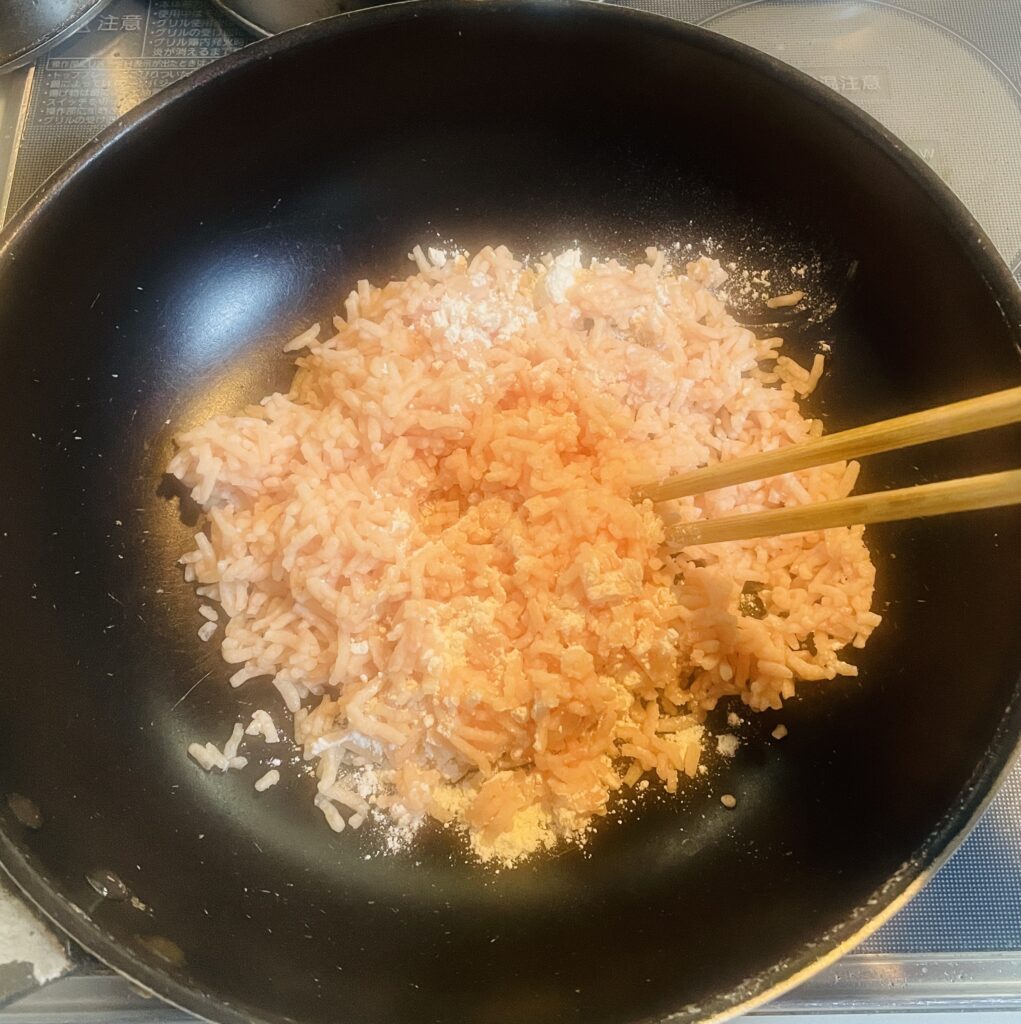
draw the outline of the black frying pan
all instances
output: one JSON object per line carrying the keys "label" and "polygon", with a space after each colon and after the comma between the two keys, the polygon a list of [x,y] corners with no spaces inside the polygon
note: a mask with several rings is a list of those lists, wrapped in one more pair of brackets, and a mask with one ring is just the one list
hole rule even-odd
{"label": "black frying pan", "polygon": [[[803,688],[780,716],[758,716],[736,758],[707,782],[601,829],[584,855],[572,850],[496,876],[465,861],[442,833],[395,857],[376,856],[372,834],[332,836],[310,803],[311,781],[295,773],[268,795],[254,794],[250,772],[208,777],[184,756],[189,739],[225,737],[240,711],[266,695],[229,689],[218,653],[196,640],[195,601],[174,563],[193,531],[160,488],[173,430],[261,395],[290,376],[280,339],[334,310],[353,279],[407,273],[403,257],[415,240],[452,236],[468,247],[499,240],[533,253],[577,239],[586,250],[635,257],[649,241],[714,239],[720,255],[768,265],[785,288],[791,266],[807,260],[816,324],[795,318],[784,329],[796,355],[823,336],[834,344],[820,408],[832,429],[1019,383],[1019,296],[984,235],[936,178],[876,124],[801,75],[732,42],[655,17],[577,3],[444,2],[363,11],[255,46],[194,75],[115,126],[58,175],[5,235],[0,253],[0,427],[3,674],[0,694],[0,861],[33,899],[88,949],[177,1004],[221,1021],[582,1022],[707,1019],[757,1002],[847,949],[918,887],[983,806],[1020,733],[1021,515],[1010,509],[869,529],[886,621],[859,660],[861,679]],[[1005,432],[869,461],[863,489],[1021,465],[1021,435]],[[98,896],[85,878],[97,869],[115,871],[147,909]],[[780,717],[791,732],[781,745],[764,741]],[[719,806],[724,791],[739,795],[735,812]]]}

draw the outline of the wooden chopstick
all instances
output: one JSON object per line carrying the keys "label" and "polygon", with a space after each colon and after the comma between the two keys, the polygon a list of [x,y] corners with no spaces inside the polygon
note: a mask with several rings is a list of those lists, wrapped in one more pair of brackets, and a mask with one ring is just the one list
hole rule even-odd
{"label": "wooden chopstick", "polygon": [[1006,471],[849,497],[842,499],[675,525],[667,530],[667,543],[673,548],[794,533],[809,532],[850,525],[892,521],[1017,504],[1021,504],[1021,469]]}
{"label": "wooden chopstick", "polygon": [[789,472],[988,429],[1021,421],[1021,386],[980,397],[843,431],[779,449],[718,463],[639,488],[636,498],[661,502],[741,483],[781,475]]}

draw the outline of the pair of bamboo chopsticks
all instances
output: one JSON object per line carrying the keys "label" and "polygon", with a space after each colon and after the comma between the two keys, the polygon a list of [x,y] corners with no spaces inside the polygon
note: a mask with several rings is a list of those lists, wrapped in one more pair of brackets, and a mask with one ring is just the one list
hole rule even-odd
{"label": "pair of bamboo chopsticks", "polygon": [[[719,463],[639,489],[636,497],[661,502],[812,467],[1021,422],[1021,386],[992,394],[832,434],[784,448]],[[909,487],[812,504],[675,525],[668,532],[668,541],[675,547],[821,530],[834,527],[908,519],[1021,503],[1021,468],[1007,471]]]}

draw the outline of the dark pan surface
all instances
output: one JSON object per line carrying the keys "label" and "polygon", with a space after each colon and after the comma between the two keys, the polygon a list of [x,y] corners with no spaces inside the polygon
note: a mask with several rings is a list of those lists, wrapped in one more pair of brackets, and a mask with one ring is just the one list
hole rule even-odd
{"label": "dark pan surface", "polygon": [[[785,273],[806,260],[817,313],[835,296],[837,308],[819,325],[790,324],[789,346],[804,357],[821,336],[834,346],[819,405],[832,429],[1019,383],[1019,307],[1012,283],[981,233],[934,178],[877,126],[806,79],[740,46],[676,23],[586,4],[444,2],[363,12],[261,44],[175,87],[92,146],[9,231],[0,250],[0,470],[0,576],[4,613],[0,623],[0,860],[40,904],[90,949],[181,1005],[222,1021],[613,1022],[713,1016],[761,995],[842,947],[915,884],[974,815],[1009,756],[1021,725],[1018,696],[1021,514],[1010,509],[870,530],[886,621],[859,660],[861,679],[812,689],[779,716],[763,716],[713,782],[598,832],[590,847],[494,875],[464,862],[441,835],[395,857],[378,857],[372,835],[332,837],[310,803],[311,781],[296,775],[263,796],[252,792],[253,770],[207,777],[184,756],[190,739],[222,740],[258,691],[229,691],[217,652],[196,640],[196,604],[173,562],[194,532],[160,486],[173,430],[261,395],[289,376],[280,341],[335,309],[355,277],[405,274],[404,255],[416,240],[453,237],[466,247],[497,240],[536,253],[577,239],[589,251],[637,256],[648,242],[716,238],[720,252]],[[1021,435],[1007,431],[868,462],[863,489],[1021,465]],[[85,879],[95,869],[115,870],[147,909],[99,897]],[[781,717],[791,732],[781,745],[764,739]],[[718,795],[737,793],[737,810],[723,810]],[[37,805],[41,826],[15,798]]]}

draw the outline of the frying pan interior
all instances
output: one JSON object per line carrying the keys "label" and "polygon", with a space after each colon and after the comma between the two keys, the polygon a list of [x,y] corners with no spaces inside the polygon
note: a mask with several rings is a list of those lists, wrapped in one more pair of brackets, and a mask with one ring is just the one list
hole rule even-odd
{"label": "frying pan interior", "polygon": [[[39,902],[90,947],[177,1003],[222,1021],[617,1022],[717,1014],[793,975],[853,936],[928,867],[979,806],[1017,737],[1021,518],[1009,509],[869,530],[885,622],[858,661],[861,678],[803,689],[781,714],[756,718],[737,756],[683,796],[612,816],[587,846],[496,874],[468,863],[442,833],[388,857],[370,832],[333,837],[311,804],[312,780],[297,770],[266,795],[253,793],[251,771],[207,776],[184,756],[191,739],[223,741],[241,713],[269,697],[255,686],[232,693],[217,651],[197,640],[196,602],[175,564],[196,524],[162,482],[173,432],[217,412],[236,409],[289,379],[281,341],[336,310],[357,277],[405,276],[414,242],[503,243],[530,255],[578,242],[586,252],[640,258],[647,244],[689,243],[770,273],[777,290],[806,286],[811,310],[780,327],[793,354],[807,359],[820,339],[833,346],[816,407],[833,429],[1018,383],[1018,305],[1005,272],[960,207],[879,130],[817,87],[739,46],[677,24],[593,5],[491,2],[383,7],[260,44],[170,91],[91,151],[11,233],[0,256],[0,466],[6,494],[0,504],[1,643],[0,792],[32,800],[43,823],[30,829],[0,800],[2,861]],[[864,489],[1021,465],[1020,435],[1006,432],[869,461]],[[98,868],[116,872],[146,908],[98,897],[85,878]],[[782,745],[766,741],[778,720],[790,729]],[[723,792],[739,796],[735,811],[720,807]]]}

